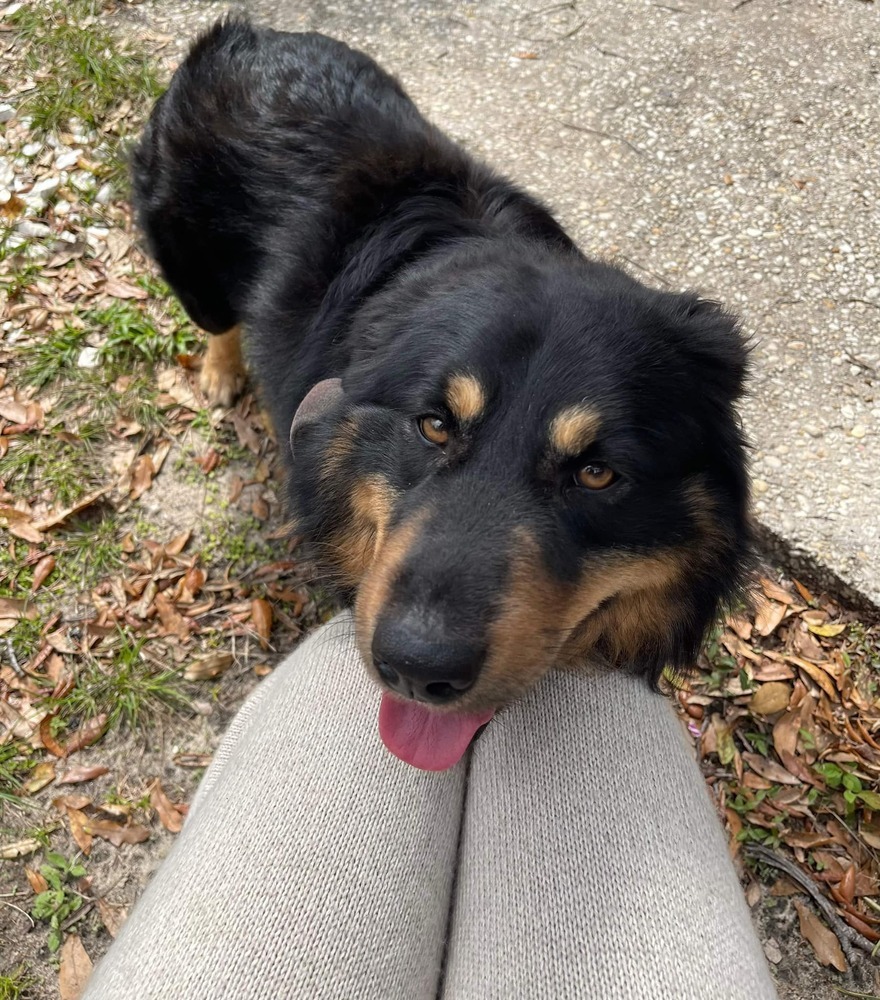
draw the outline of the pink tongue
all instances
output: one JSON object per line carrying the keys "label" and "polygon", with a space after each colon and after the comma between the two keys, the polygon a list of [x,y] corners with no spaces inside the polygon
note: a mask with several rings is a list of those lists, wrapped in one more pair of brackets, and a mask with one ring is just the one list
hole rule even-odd
{"label": "pink tongue", "polygon": [[411,701],[403,702],[383,693],[379,715],[379,730],[381,739],[389,751],[403,761],[423,770],[440,771],[450,768],[461,758],[479,728],[494,716],[493,709],[479,714],[449,714],[436,712],[417,702]]}

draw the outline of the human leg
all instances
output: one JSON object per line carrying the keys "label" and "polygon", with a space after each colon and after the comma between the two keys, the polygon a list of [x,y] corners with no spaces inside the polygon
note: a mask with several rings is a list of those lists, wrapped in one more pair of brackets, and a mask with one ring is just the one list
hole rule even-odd
{"label": "human leg", "polygon": [[342,616],[313,636],[266,679],[235,720],[202,784],[184,830],[105,958],[99,963],[83,1000],[263,1000],[268,997],[289,1000],[434,1000],[438,983],[463,797],[463,765],[442,775],[422,773],[392,758],[379,743],[376,718],[379,703],[354,649],[350,617]]}
{"label": "human leg", "polygon": [[652,693],[642,678],[598,671],[589,675],[555,673],[488,727],[476,745],[470,772],[443,1000],[772,1000],[776,995],[710,798],[669,700]]}

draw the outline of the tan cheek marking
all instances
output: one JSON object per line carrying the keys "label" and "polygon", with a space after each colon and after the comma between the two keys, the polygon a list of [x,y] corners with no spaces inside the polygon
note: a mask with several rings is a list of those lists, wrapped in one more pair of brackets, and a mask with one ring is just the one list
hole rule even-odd
{"label": "tan cheek marking", "polygon": [[380,612],[386,603],[394,581],[407,555],[421,531],[426,514],[419,513],[410,518],[390,534],[378,550],[376,559],[362,580],[356,599],[354,613],[358,648],[365,662],[370,663],[372,639]]}
{"label": "tan cheek marking", "polygon": [[320,475],[322,482],[326,483],[340,473],[345,462],[353,454],[356,440],[359,431],[358,420],[354,417],[346,417],[341,422],[338,430],[324,452],[322,469]]}
{"label": "tan cheek marking", "polygon": [[568,637],[562,644],[559,656],[559,666],[580,666],[599,643],[612,662],[619,663],[635,659],[639,654],[656,646],[659,638],[674,628],[679,612],[673,595],[675,585],[682,577],[685,560],[681,553],[671,551],[655,555],[627,557],[620,565],[585,571],[585,583],[579,587],[569,608],[564,626]]}
{"label": "tan cheek marking", "polygon": [[333,538],[330,554],[341,571],[346,582],[353,586],[358,584],[373,562],[384,541],[393,509],[395,493],[386,480],[379,476],[370,476],[355,482],[349,496],[350,519],[346,527]]}
{"label": "tan cheek marking", "polygon": [[[480,696],[490,699],[493,694],[508,701],[536,682],[550,667],[580,664],[611,625],[620,632],[615,634],[624,648],[635,648],[655,631],[664,627],[663,601],[667,586],[679,577],[680,566],[675,556],[668,553],[648,557],[626,556],[609,559],[603,567],[590,567],[575,586],[558,582],[545,570],[535,538],[525,531],[516,532],[515,552],[502,609],[489,630],[489,654],[480,685]],[[615,595],[621,595],[621,603],[611,602],[612,613],[600,606]]]}
{"label": "tan cheek marking", "polygon": [[574,457],[584,450],[595,440],[601,422],[599,414],[595,409],[584,405],[577,405],[566,408],[556,415],[550,424],[550,443],[554,450],[563,456]]}
{"label": "tan cheek marking", "polygon": [[446,393],[446,399],[450,410],[459,422],[471,422],[479,418],[485,409],[486,399],[484,388],[474,376],[466,374],[459,374],[453,376],[449,381]]}

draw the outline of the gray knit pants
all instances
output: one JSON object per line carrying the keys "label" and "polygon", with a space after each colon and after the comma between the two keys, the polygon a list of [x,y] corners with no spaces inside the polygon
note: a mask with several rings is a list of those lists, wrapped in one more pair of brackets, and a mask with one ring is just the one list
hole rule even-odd
{"label": "gray knit pants", "polygon": [[107,955],[98,965],[83,1000],[538,1000],[568,997],[591,1000],[765,1000],[776,995],[711,803],[673,710],[642,681],[619,673],[552,674],[521,702],[491,723],[467,758],[445,774],[420,772],[390,756],[380,744],[377,729],[378,695],[365,676],[352,642],[350,617],[342,616],[313,636],[267,678],[238,714],[204,778],[186,826]]}

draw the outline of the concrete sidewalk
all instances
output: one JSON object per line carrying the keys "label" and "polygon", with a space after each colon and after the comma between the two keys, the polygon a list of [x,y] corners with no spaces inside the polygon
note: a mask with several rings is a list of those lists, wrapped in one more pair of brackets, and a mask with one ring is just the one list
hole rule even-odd
{"label": "concrete sidewalk", "polygon": [[819,0],[798,4],[777,0],[601,0],[455,3],[385,0],[357,3],[249,0],[244,9],[279,28],[322,31],[364,48],[397,74],[426,113],[473,151],[530,188],[553,206],[586,252],[616,259],[648,282],[677,289],[692,287],[735,308],[755,341],[753,390],[744,414],[754,449],[755,506],[768,540],[783,543],[787,557],[880,604],[880,218],[880,5],[852,0]]}

